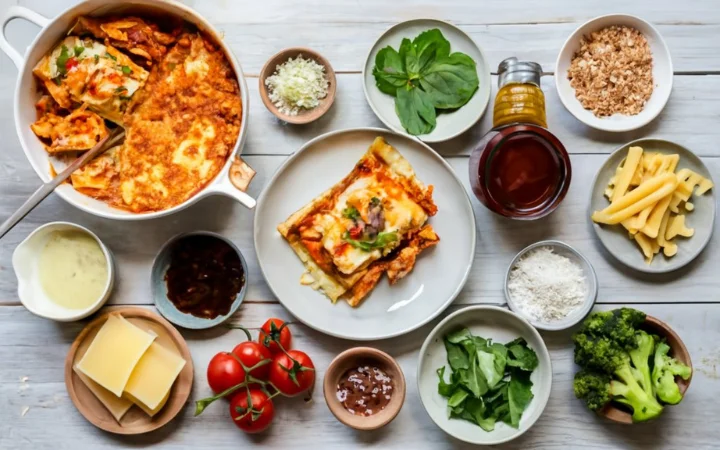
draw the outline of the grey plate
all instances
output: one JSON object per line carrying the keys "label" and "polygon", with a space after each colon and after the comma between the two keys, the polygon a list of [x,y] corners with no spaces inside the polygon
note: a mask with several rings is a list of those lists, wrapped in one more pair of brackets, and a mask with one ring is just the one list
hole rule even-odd
{"label": "grey plate", "polygon": [[[237,310],[243,301],[247,291],[248,281],[248,268],[245,260],[241,252],[233,242],[223,236],[216,233],[204,231],[197,231],[177,235],[165,243],[154,260],[151,272],[151,286],[152,294],[156,308],[167,320],[181,327],[189,329],[207,329],[222,323],[231,317]],[[165,280],[165,275],[170,265],[170,261],[172,244],[183,238],[196,235],[211,236],[222,240],[230,245],[237,253],[240,259],[244,273],[245,281],[230,308],[228,314],[209,319],[199,317],[182,312],[176,308],[174,304],[167,298],[167,286]]]}
{"label": "grey plate", "polygon": [[[557,331],[567,329],[575,325],[586,317],[592,308],[596,300],[598,293],[598,281],[594,269],[588,260],[577,250],[573,247],[563,242],[555,240],[547,240],[532,244],[519,252],[511,262],[507,268],[504,285],[504,292],[506,300],[510,309],[527,320],[535,327],[542,330]],[[524,311],[517,307],[510,294],[508,288],[509,279],[511,271],[515,266],[520,258],[530,251],[541,247],[548,247],[552,249],[554,253],[566,257],[580,265],[584,273],[587,292],[583,305],[569,315],[565,318],[556,322],[540,322],[533,319],[524,313]]]}
{"label": "grey plate", "polygon": [[[642,252],[636,243],[628,238],[626,230],[621,225],[600,225],[592,223],[593,228],[607,251],[624,264],[636,270],[647,273],[664,273],[676,270],[686,265],[699,255],[710,240],[714,227],[716,203],[714,188],[701,196],[693,196],[691,200],[696,209],[687,213],[687,226],[695,229],[695,234],[690,238],[677,237],[675,241],[678,246],[678,253],[669,259],[661,253],[655,256],[651,264],[646,264]],[[688,168],[711,180],[711,175],[704,163],[691,150],[672,142],[659,139],[639,139],[622,146],[611,155],[599,170],[593,183],[588,214],[588,220],[593,211],[604,209],[609,203],[603,194],[609,180],[613,175],[618,165],[626,157],[629,146],[640,146],[645,151],[680,155],[678,169]]]}
{"label": "grey plate", "polygon": [[436,128],[430,133],[416,137],[425,142],[442,142],[453,138],[465,132],[481,118],[487,108],[490,98],[492,80],[488,63],[480,47],[464,32],[450,23],[433,19],[416,19],[396,24],[381,35],[369,52],[363,69],[363,86],[366,98],[371,108],[380,120],[387,126],[398,133],[407,134],[395,112],[394,97],[381,92],[376,86],[372,72],[377,54],[384,47],[391,46],[397,50],[403,38],[412,39],[424,31],[438,28],[451,45],[451,52],[463,52],[475,60],[479,81],[479,87],[467,104],[455,110],[438,114]]}

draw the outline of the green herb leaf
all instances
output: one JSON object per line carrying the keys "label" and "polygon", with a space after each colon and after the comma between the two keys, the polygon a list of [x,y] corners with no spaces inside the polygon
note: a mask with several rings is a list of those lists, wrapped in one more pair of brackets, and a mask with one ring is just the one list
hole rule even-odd
{"label": "green herb leaf", "polygon": [[454,408],[462,404],[467,398],[469,394],[467,391],[461,389],[457,389],[448,400],[448,405],[450,408]]}
{"label": "green herb leaf", "polygon": [[442,365],[436,372],[439,378],[438,391],[439,394],[445,397],[450,397],[457,388],[458,384],[454,381],[451,381],[451,383],[447,383],[444,379],[444,375],[446,367]]}
{"label": "green herb leaf", "polygon": [[516,367],[523,370],[532,372],[538,365],[539,361],[536,352],[528,347],[527,343],[523,338],[519,338],[505,345],[508,350],[507,365],[512,367]]}
{"label": "green herb leaf", "polygon": [[473,337],[468,328],[463,328],[459,330],[449,334],[445,338],[445,340],[451,343],[456,344],[460,343],[467,339],[472,339]]}
{"label": "green herb leaf", "polygon": [[354,207],[351,206],[346,208],[342,211],[342,216],[348,219],[355,220],[359,219],[360,218],[360,214],[358,210]]}
{"label": "green herb leaf", "polygon": [[418,79],[420,75],[420,67],[417,52],[411,41],[406,38],[402,40],[399,50],[399,55],[404,66],[407,76],[410,81]]}
{"label": "green herb leaf", "polygon": [[402,125],[410,135],[420,135],[429,133],[436,127],[436,114],[434,105],[430,96],[419,88],[412,87],[409,89],[403,87],[397,89],[395,104],[396,112]]}
{"label": "green herb leaf", "polygon": [[464,352],[462,347],[452,343],[446,339],[444,342],[447,354],[447,358],[448,362],[453,370],[465,369],[469,368],[469,358]]}
{"label": "green herb leaf", "polygon": [[349,232],[345,232],[342,238],[352,246],[368,252],[377,249],[381,249],[386,247],[390,244],[397,241],[398,237],[396,232],[380,232],[375,239],[371,241],[363,240],[355,240],[350,237]]}
{"label": "green herb leaf", "polygon": [[421,87],[430,97],[435,107],[439,109],[451,109],[458,108],[466,104],[478,89],[479,83],[475,62],[467,55],[460,53],[454,53],[446,57],[438,59],[426,68],[419,81]]}
{"label": "green herb leaf", "polygon": [[419,68],[419,73],[422,75],[427,68],[437,59],[444,58],[450,55],[450,43],[442,34],[439,29],[431,29],[422,33],[415,38],[412,43],[416,50]]}
{"label": "green herb leaf", "polygon": [[504,376],[504,369],[501,373],[497,371],[495,361],[496,357],[493,353],[482,350],[477,350],[477,360],[479,368],[486,380],[489,388],[492,389]]}
{"label": "green herb leaf", "polygon": [[62,77],[60,76],[56,76],[58,77],[53,78],[53,81],[57,86],[61,86],[62,84]]}
{"label": "green herb leaf", "polygon": [[131,68],[128,66],[123,65],[122,67],[121,65],[121,69],[124,74],[131,74],[132,72]]}
{"label": "green herb leaf", "polygon": [[94,61],[95,63],[99,62],[99,57],[100,59],[99,55],[95,54],[94,57]]}
{"label": "green herb leaf", "polygon": [[117,61],[117,58],[108,52],[106,52],[104,56],[106,58],[110,59],[114,61]]}
{"label": "green herb leaf", "polygon": [[58,73],[63,76],[67,74],[67,70],[66,66],[67,62],[70,57],[69,51],[66,45],[62,45],[61,52],[56,61],[56,65]]}
{"label": "green herb leaf", "polygon": [[530,380],[530,373],[525,371],[519,371],[517,370],[512,372],[510,381],[508,387],[508,401],[510,417],[510,425],[515,428],[518,428],[522,413],[526,409],[533,397],[531,389],[534,384]]}
{"label": "green herb leaf", "polygon": [[74,49],[74,55],[77,57],[81,55],[84,51],[86,49],[82,46],[75,46]]}
{"label": "green herb leaf", "polygon": [[408,78],[405,70],[404,63],[400,57],[399,53],[389,46],[380,50],[377,55],[375,61],[375,66],[373,69],[373,74],[375,78],[378,89],[384,93],[394,96],[396,95],[397,88],[405,86],[408,82]]}

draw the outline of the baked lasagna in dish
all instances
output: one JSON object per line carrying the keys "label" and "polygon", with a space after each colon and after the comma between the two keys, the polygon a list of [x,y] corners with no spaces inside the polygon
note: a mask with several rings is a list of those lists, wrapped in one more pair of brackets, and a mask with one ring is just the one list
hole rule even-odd
{"label": "baked lasagna in dish", "polygon": [[396,283],[411,271],[420,252],[438,243],[440,238],[426,221],[438,211],[432,197],[433,187],[424,185],[416,176],[409,162],[394,148],[379,136],[349,175],[296,212],[278,226],[278,230],[294,250],[307,269],[299,282],[320,290],[334,302],[343,297],[352,307],[358,306],[373,289],[383,275],[387,274],[390,284]]}
{"label": "baked lasagna in dish", "polygon": [[242,101],[236,75],[222,50],[206,36],[188,24],[176,21],[167,23],[164,30],[158,24],[138,17],[110,18],[80,17],[64,39],[36,65],[33,72],[41,84],[44,94],[36,106],[39,118],[31,127],[52,156],[74,158],[78,152],[90,149],[107,136],[110,128],[120,126],[125,128],[126,138],[123,143],[99,156],[71,176],[70,181],[76,190],[116,207],[138,213],[168,209],[187,200],[214,179],[224,166],[238,139],[242,114]]}

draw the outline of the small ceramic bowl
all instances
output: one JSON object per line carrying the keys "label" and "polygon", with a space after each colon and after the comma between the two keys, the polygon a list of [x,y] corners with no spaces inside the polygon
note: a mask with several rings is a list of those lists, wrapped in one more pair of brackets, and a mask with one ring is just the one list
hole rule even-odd
{"label": "small ceramic bowl", "polygon": [[[599,130],[614,132],[623,132],[640,128],[655,119],[664,108],[671,94],[673,83],[673,67],[669,50],[658,30],[649,23],[635,16],[620,14],[612,14],[598,17],[586,22],[573,32],[564,44],[556,62],[555,75],[556,90],[563,104],[570,113],[586,125]],[[582,37],[612,25],[622,25],[637,29],[645,36],[651,49],[653,61],[653,78],[654,90],[642,111],[638,114],[630,116],[618,114],[608,117],[596,117],[590,110],[586,110],[578,100],[567,76],[568,69],[575,54],[580,47],[580,41]]]}
{"label": "small ceramic bowl", "polygon": [[[591,264],[581,253],[571,246],[560,241],[550,240],[535,243],[520,251],[510,263],[506,272],[504,287],[504,292],[506,300],[510,309],[524,318],[528,321],[535,327],[542,330],[555,331],[563,330],[571,327],[575,325],[585,318],[592,308],[596,300],[598,292],[598,282],[596,274]],[[521,309],[517,305],[510,294],[508,287],[511,272],[521,257],[529,252],[540,247],[548,247],[552,249],[554,253],[568,258],[579,265],[583,270],[587,292],[584,303],[573,312],[565,318],[556,322],[539,322],[527,314]]]}
{"label": "small ceramic bowl", "polygon": [[[329,409],[338,420],[349,427],[359,430],[375,430],[388,424],[396,417],[403,405],[405,398],[406,388],[404,376],[401,368],[394,358],[382,351],[368,347],[355,347],[340,354],[332,361],[325,374],[323,385],[324,396]],[[348,370],[356,368],[363,364],[375,365],[393,379],[394,385],[394,391],[388,404],[383,410],[370,416],[355,415],[348,411],[337,398],[337,387],[342,377]]]}
{"label": "small ceramic bowl", "polygon": [[[318,53],[311,49],[303,47],[293,47],[281,51],[272,56],[263,67],[259,76],[259,89],[262,100],[267,109],[278,118],[285,122],[293,124],[307,124],[319,118],[327,112],[333,103],[336,95],[336,87],[337,83],[335,73],[328,60]],[[290,115],[282,113],[278,109],[272,102],[269,97],[269,88],[265,83],[266,79],[275,73],[277,66],[287,62],[290,58],[295,59],[300,55],[313,60],[325,68],[325,75],[328,81],[328,91],[326,97],[320,100],[319,105],[312,109],[301,109],[297,115]]]}
{"label": "small ceramic bowl", "polygon": [[[246,294],[248,285],[248,268],[245,260],[239,249],[233,242],[219,234],[205,231],[197,231],[177,235],[165,243],[161,248],[153,263],[151,274],[151,286],[152,294],[156,308],[167,320],[178,326],[189,329],[207,329],[222,323],[228,319],[235,313],[242,303]],[[231,246],[239,256],[244,274],[245,280],[228,313],[211,319],[199,317],[178,310],[173,303],[169,300],[165,275],[170,265],[172,250],[175,243],[184,238],[197,235],[210,236],[222,240]]]}
{"label": "small ceramic bowl", "polygon": [[[57,321],[66,322],[80,320],[94,313],[106,302],[110,295],[114,284],[115,272],[112,254],[108,247],[91,231],[79,225],[67,222],[51,222],[36,229],[23,241],[18,245],[13,254],[12,261],[13,267],[18,280],[18,295],[23,306],[35,315]],[[65,308],[50,300],[42,288],[39,280],[38,259],[52,232],[66,230],[83,232],[95,239],[104,253],[108,269],[108,279],[102,294],[92,305],[87,308],[79,310]]]}
{"label": "small ceramic bowl", "polygon": [[[645,322],[642,328],[649,333],[657,335],[665,339],[670,348],[669,355],[686,365],[692,369],[692,364],[689,352],[680,338],[665,322],[651,316],[646,316]],[[631,413],[611,403],[598,412],[599,415],[615,422],[626,424],[632,424],[632,417]],[[689,380],[684,380],[678,376],[675,380],[679,387],[681,393],[684,395],[688,388],[692,379],[692,371]]]}

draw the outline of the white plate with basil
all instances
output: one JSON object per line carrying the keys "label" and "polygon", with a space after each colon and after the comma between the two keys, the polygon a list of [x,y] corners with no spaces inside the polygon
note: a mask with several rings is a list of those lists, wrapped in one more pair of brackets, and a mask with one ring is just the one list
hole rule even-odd
{"label": "white plate with basil", "polygon": [[442,142],[460,135],[476,123],[483,115],[489,102],[492,82],[488,63],[480,47],[465,33],[458,28],[446,22],[430,19],[417,19],[400,23],[387,30],[372,47],[363,68],[364,92],[371,108],[382,122],[394,131],[414,136],[425,142]]}

